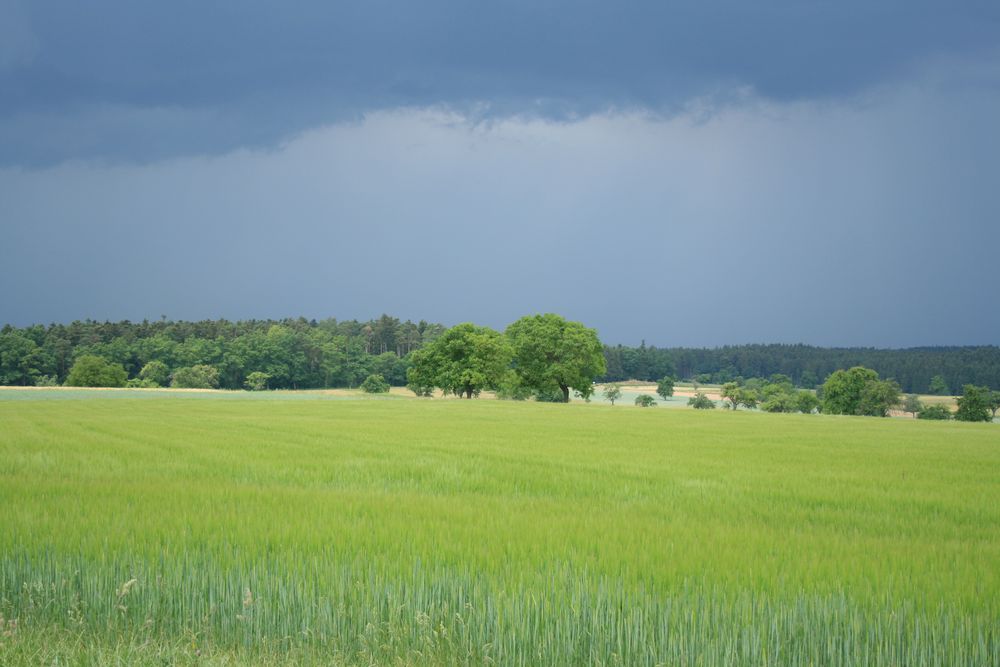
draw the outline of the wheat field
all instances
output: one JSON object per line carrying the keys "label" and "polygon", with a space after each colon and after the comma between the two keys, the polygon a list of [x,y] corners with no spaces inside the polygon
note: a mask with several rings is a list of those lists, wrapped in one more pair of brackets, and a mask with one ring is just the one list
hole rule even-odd
{"label": "wheat field", "polygon": [[994,425],[717,411],[641,410],[599,405],[354,397],[155,394],[84,391],[0,393],[0,664],[667,665],[1000,665],[1000,430]]}

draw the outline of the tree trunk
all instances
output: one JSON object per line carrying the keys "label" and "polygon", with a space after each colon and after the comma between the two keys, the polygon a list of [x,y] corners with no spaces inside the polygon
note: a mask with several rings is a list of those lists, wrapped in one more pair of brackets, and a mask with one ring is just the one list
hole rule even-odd
{"label": "tree trunk", "polygon": [[567,403],[570,401],[569,392],[569,387],[560,383],[560,387],[563,393],[563,402]]}

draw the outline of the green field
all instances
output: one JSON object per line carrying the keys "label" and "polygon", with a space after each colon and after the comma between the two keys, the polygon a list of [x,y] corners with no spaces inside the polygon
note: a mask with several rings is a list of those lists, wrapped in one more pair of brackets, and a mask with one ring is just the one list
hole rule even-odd
{"label": "green field", "polygon": [[203,394],[0,391],[0,664],[232,664],[237,663],[553,665],[1000,665],[1000,430],[995,425],[719,411],[625,409],[601,405],[412,399],[270,400],[245,394]]}

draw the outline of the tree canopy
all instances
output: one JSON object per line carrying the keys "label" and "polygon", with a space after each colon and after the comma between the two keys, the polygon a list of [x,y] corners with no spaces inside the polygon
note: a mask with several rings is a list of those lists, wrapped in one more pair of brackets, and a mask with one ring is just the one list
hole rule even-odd
{"label": "tree canopy", "polygon": [[381,374],[375,373],[368,376],[360,385],[361,390],[367,393],[388,393],[390,390],[390,385]]}
{"label": "tree canopy", "polygon": [[487,327],[477,326],[471,323],[463,323],[449,329],[429,345],[413,354],[408,377],[411,387],[437,386],[445,392],[469,398],[479,394],[481,390],[497,387],[507,371],[513,355],[510,343],[503,335]]}
{"label": "tree canopy", "polygon": [[880,380],[877,371],[858,366],[847,370],[837,370],[828,377],[822,388],[823,398],[822,408],[824,413],[833,414],[876,416],[885,417],[890,409],[899,403],[900,393],[899,385],[891,380]]}
{"label": "tree canopy", "polygon": [[561,392],[564,403],[569,401],[571,388],[585,398],[593,394],[593,381],[607,372],[602,346],[595,331],[577,322],[568,321],[558,315],[550,314],[523,317],[509,326],[505,331],[514,351],[514,367],[524,384],[539,392]]}
{"label": "tree canopy", "polygon": [[666,400],[674,395],[675,377],[667,375],[661,378],[657,383],[656,393],[664,400]]}
{"label": "tree canopy", "polygon": [[987,422],[993,420],[992,398],[990,390],[986,387],[982,387],[969,384],[963,387],[963,395],[957,398],[958,407],[954,415],[955,419],[961,421],[980,421]]}
{"label": "tree canopy", "polygon": [[934,347],[899,349],[852,348],[826,348],[797,344],[768,344],[734,345],[711,348],[660,348],[643,344],[638,347],[618,345],[605,347],[608,371],[601,380],[605,382],[629,380],[654,381],[667,374],[686,379],[697,379],[701,383],[723,383],[756,377],[766,378],[777,373],[786,375],[796,387],[814,389],[835,370],[861,366],[873,369],[882,377],[893,377],[905,391],[916,393],[950,394],[949,388],[970,384],[1000,387],[1000,346]]}
{"label": "tree canopy", "polygon": [[101,357],[94,355],[83,355],[76,360],[67,377],[67,385],[81,387],[124,387],[128,376],[123,367],[119,364],[112,363]]}
{"label": "tree canopy", "polygon": [[213,366],[205,364],[197,364],[190,367],[184,367],[176,369],[171,377],[170,386],[176,388],[203,389],[214,389],[219,387],[219,371]]}

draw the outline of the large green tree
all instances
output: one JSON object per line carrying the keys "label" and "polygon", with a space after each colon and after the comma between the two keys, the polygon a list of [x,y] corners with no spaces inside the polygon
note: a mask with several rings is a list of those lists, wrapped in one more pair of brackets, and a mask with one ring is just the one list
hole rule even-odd
{"label": "large green tree", "polygon": [[18,331],[11,331],[0,335],[0,385],[33,385],[38,377],[42,374],[40,368],[42,364],[42,353],[35,341]]}
{"label": "large green tree", "polygon": [[127,379],[127,374],[122,366],[95,355],[83,355],[76,360],[70,371],[67,378],[66,384],[70,386],[87,387],[124,387]]}
{"label": "large green tree", "polygon": [[823,386],[823,412],[829,414],[880,416],[887,417],[889,409],[898,404],[900,396],[900,386],[892,380],[880,380],[877,372],[868,368],[858,366],[847,370],[837,370],[829,376]]}
{"label": "large green tree", "polygon": [[963,395],[957,398],[958,407],[953,418],[962,421],[992,421],[991,394],[990,390],[986,387],[968,384],[963,387]]}
{"label": "large green tree", "polygon": [[586,398],[593,394],[593,381],[606,373],[606,364],[602,346],[595,330],[587,327],[578,322],[568,321],[559,315],[551,314],[525,316],[507,327],[506,334],[512,345],[514,354],[514,367],[526,386],[533,388],[538,393],[560,391],[564,402],[569,402],[571,388]]}
{"label": "large green tree", "polygon": [[411,356],[412,365],[407,374],[410,386],[419,388],[434,386],[441,388],[444,392],[471,398],[482,390],[497,387],[511,363],[512,351],[510,344],[503,335],[487,327],[477,326],[471,323],[463,323],[451,328],[432,342]]}

